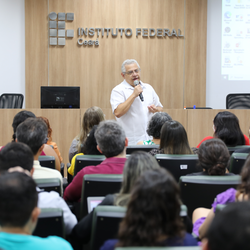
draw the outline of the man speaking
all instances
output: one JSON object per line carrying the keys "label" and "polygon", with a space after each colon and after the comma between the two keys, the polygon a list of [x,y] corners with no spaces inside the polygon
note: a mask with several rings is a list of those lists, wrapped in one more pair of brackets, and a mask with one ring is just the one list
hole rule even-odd
{"label": "man speaking", "polygon": [[151,85],[144,83],[140,80],[140,73],[141,69],[137,61],[133,59],[129,59],[124,61],[121,67],[121,74],[124,79],[124,81],[118,85],[112,90],[111,95],[110,101],[112,108],[112,110],[115,115],[117,120],[121,125],[125,131],[128,138],[129,145],[137,144],[138,141],[147,140],[149,139],[146,132],[147,124],[153,113],[157,112],[162,111],[162,104],[161,104],[158,96]]}

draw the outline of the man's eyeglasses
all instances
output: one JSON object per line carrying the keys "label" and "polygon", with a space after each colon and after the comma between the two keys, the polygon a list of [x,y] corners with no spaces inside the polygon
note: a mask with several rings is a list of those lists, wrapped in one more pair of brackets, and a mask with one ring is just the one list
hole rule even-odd
{"label": "man's eyeglasses", "polygon": [[124,74],[131,75],[134,73],[139,73],[140,72],[140,68],[136,69],[132,71],[124,72]]}

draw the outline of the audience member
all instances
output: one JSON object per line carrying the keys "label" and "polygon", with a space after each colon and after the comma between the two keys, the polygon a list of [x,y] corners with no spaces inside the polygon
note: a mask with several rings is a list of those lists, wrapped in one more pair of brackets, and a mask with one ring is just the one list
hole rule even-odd
{"label": "audience member", "polygon": [[62,184],[64,182],[62,181],[62,177],[59,171],[45,167],[41,166],[39,160],[38,162],[38,157],[39,157],[47,141],[47,135],[48,133],[47,126],[44,121],[41,120],[37,118],[28,118],[17,127],[16,134],[16,138],[18,142],[22,142],[28,145],[31,149],[33,153],[34,157],[34,164],[33,162],[34,171],[33,178],[35,179],[48,178],[59,178],[61,182],[61,188],[63,194]]}
{"label": "audience member", "polygon": [[81,148],[82,148],[87,137],[87,136],[94,125],[98,125],[101,121],[105,120],[105,116],[101,108],[94,106],[92,107],[87,109],[83,117],[81,130],[79,134],[73,140],[69,150],[69,161],[71,164],[71,161],[74,155],[81,152]]}
{"label": "audience member", "polygon": [[94,125],[92,129],[89,134],[88,134],[84,144],[81,150],[81,153],[76,154],[73,158],[72,158],[70,167],[68,169],[68,173],[73,176],[74,174],[75,165],[76,157],[80,155],[102,155],[97,149],[97,143],[94,135],[97,128],[97,125]]}
{"label": "audience member", "polygon": [[1,174],[0,179],[0,224],[1,228],[0,237],[0,245],[1,249],[14,249],[25,250],[34,249],[38,250],[47,249],[45,250],[54,249],[72,249],[68,242],[59,237],[53,236],[46,238],[42,238],[35,236],[31,236],[36,226],[40,210],[37,206],[38,196],[35,183],[33,179],[25,174],[18,172],[7,173],[9,172]]}
{"label": "audience member", "polygon": [[215,209],[218,204],[225,204],[237,201],[249,200],[250,190],[250,156],[249,154],[242,169],[241,174],[241,182],[236,191],[233,187],[217,195],[215,199],[211,209],[201,208],[197,208],[193,213],[193,217],[192,219],[194,224],[193,231],[201,240],[205,235],[209,226],[210,226],[211,222],[214,217]]}
{"label": "audience member", "polygon": [[[13,143],[13,142],[6,145],[0,152],[0,172],[7,171],[11,169],[16,169],[13,167],[19,166],[23,169],[28,171],[32,177],[34,172],[33,163],[33,154],[30,148],[26,144],[19,142]],[[37,186],[38,198],[38,208],[60,208],[63,210],[63,214],[66,234],[68,235],[77,222],[75,215],[71,211],[64,200],[60,197],[58,193],[53,191],[49,192],[42,191]]]}
{"label": "audience member", "polygon": [[[121,189],[118,194],[111,194],[107,195],[103,201],[98,205],[106,205],[125,206],[127,205],[130,195],[131,190],[135,182],[139,176],[147,170],[157,169],[161,168],[155,158],[145,152],[138,151],[131,154],[131,155],[126,162],[124,166],[123,173],[123,180]],[[74,228],[71,235],[71,241],[75,250],[77,244],[79,244],[78,248],[81,249],[83,244],[87,243],[90,239],[91,235],[92,221],[93,215],[93,211],[83,218]]]}
{"label": "audience member", "polygon": [[239,203],[235,203],[227,205],[223,210],[216,214],[206,235],[207,239],[203,241],[202,248],[204,250],[222,250],[220,249],[227,250],[248,250],[250,245],[250,202],[243,202]]}
{"label": "audience member", "polygon": [[240,128],[239,121],[237,117],[237,116],[232,113],[227,111],[222,111],[224,112],[219,112],[215,117],[213,122],[213,126],[214,134],[212,138],[212,136],[208,136],[203,139],[198,145],[197,148],[199,148],[202,142],[213,138],[218,138],[222,140],[227,146],[228,147],[234,147],[238,145],[249,145],[249,140],[247,136],[243,134]]}
{"label": "audience member", "polygon": [[193,237],[193,236],[185,232],[184,225],[180,216],[180,195],[179,187],[172,175],[163,168],[146,171],[136,182],[133,188],[125,217],[120,224],[118,236],[118,240],[107,240],[101,248],[101,250],[112,250],[116,247],[120,247],[145,246],[149,247],[156,246],[197,246],[197,241]]}
{"label": "audience member", "polygon": [[[19,124],[20,124],[28,118],[34,118],[36,117],[35,114],[29,111],[24,110],[19,112],[14,116],[12,125],[13,129],[13,135],[12,137],[14,142],[16,139],[16,130]],[[51,146],[45,144],[44,147],[43,152],[42,150],[41,155],[44,155],[51,156],[55,157],[56,164],[56,168],[59,172],[60,170],[60,162],[56,153],[52,148]]]}
{"label": "audience member", "polygon": [[155,144],[159,145],[160,143],[160,135],[161,129],[163,125],[166,121],[169,121],[173,119],[166,113],[164,112],[158,112],[154,114],[153,115],[148,124],[147,133],[148,135],[153,137],[153,140],[141,141],[136,144],[141,145],[155,145]]}
{"label": "audience member", "polygon": [[231,173],[230,174],[227,168],[229,164],[230,159],[230,155],[227,147],[223,141],[219,139],[209,139],[211,140],[204,141],[201,145],[198,150],[199,165],[203,171],[190,174],[188,175],[235,175]]}
{"label": "audience member", "polygon": [[126,147],[128,144],[128,140],[123,129],[117,122],[109,120],[111,121],[103,121],[99,124],[97,129],[95,133],[95,137],[97,142],[97,148],[101,153],[105,155],[106,159],[100,164],[96,166],[91,166],[85,167],[80,171],[76,175],[73,180],[65,190],[64,195],[64,199],[67,201],[79,201],[81,197],[82,184],[83,178],[85,174],[122,174],[124,165],[126,160]]}
{"label": "audience member", "polygon": [[193,154],[193,152],[190,147],[189,144],[187,134],[185,128],[177,121],[172,120],[164,123],[161,130],[160,144],[159,149],[154,149],[149,152],[153,156],[157,154]]}
{"label": "audience member", "polygon": [[47,144],[53,147],[53,148],[57,155],[60,162],[61,164],[63,160],[61,156],[60,152],[56,143],[52,141],[52,127],[51,129],[49,121],[46,117],[40,116],[42,117],[38,117],[38,118],[43,120],[46,124],[48,129],[48,137],[47,135],[48,139]]}

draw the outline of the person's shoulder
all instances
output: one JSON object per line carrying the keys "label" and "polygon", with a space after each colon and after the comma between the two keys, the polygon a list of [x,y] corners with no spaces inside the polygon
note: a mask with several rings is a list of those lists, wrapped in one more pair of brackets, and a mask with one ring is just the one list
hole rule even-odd
{"label": "person's shoulder", "polygon": [[101,248],[99,249],[102,250],[111,250],[115,249],[115,246],[118,241],[117,239],[111,239],[113,240],[109,240],[105,241],[105,242]]}
{"label": "person's shoulder", "polygon": [[124,81],[114,87],[112,90],[112,93],[114,91],[118,91],[122,89],[124,89]]}
{"label": "person's shoulder", "polygon": [[65,240],[59,237],[55,236],[50,236],[46,238],[42,238],[35,236],[33,236],[34,243],[36,243],[40,248],[37,249],[43,249],[41,248],[48,250],[52,249],[54,250],[58,249],[72,250],[72,248],[70,244]]}

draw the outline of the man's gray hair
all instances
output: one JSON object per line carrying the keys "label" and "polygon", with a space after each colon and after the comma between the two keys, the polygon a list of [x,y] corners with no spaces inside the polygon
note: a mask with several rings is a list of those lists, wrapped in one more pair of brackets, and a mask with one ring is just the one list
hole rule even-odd
{"label": "man's gray hair", "polygon": [[126,72],[125,65],[129,65],[134,63],[138,64],[137,65],[139,69],[140,67],[138,63],[135,59],[129,59],[125,60],[122,64],[121,68],[121,72],[124,73]]}
{"label": "man's gray hair", "polygon": [[116,156],[122,153],[125,147],[125,141],[126,137],[125,132],[121,126],[115,121],[111,120],[106,120],[108,121],[101,121],[96,130],[95,135],[96,140],[99,147],[102,152],[107,158]]}

